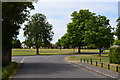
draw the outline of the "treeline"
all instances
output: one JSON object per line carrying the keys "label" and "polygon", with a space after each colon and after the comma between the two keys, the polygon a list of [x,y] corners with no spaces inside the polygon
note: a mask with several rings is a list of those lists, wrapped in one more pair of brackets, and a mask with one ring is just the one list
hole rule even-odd
{"label": "treeline", "polygon": [[61,37],[56,44],[59,46],[72,47],[78,47],[78,53],[80,53],[80,49],[83,47],[87,46],[89,49],[89,47],[94,48],[98,48],[99,50],[99,54],[100,52],[99,56],[100,54],[101,56],[102,48],[108,48],[112,45],[114,41],[114,37],[112,36],[116,35],[118,38],[119,41],[120,39],[120,18],[117,19],[117,22],[118,24],[115,32],[113,26],[112,28],[109,22],[111,21],[105,16],[97,15],[96,14],[91,12],[88,10],[80,10],[77,12],[78,11],[74,11],[71,15],[71,21],[73,22],[68,23],[67,28],[67,33],[66,33]]}

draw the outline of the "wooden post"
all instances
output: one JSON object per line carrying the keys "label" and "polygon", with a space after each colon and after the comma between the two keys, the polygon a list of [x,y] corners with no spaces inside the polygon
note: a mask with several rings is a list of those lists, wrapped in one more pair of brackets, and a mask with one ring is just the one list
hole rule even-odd
{"label": "wooden post", "polygon": [[82,57],[81,59],[81,64],[82,62]]}
{"label": "wooden post", "polygon": [[89,63],[89,59],[87,59],[87,63]]}
{"label": "wooden post", "polygon": [[119,69],[118,68],[120,67],[116,66],[116,71],[117,73]]}
{"label": "wooden post", "polygon": [[110,68],[110,64],[108,64],[108,71]]}
{"label": "wooden post", "polygon": [[92,66],[92,60],[90,61],[91,63]]}
{"label": "wooden post", "polygon": [[96,67],[97,65],[97,60],[96,62]]}
{"label": "wooden post", "polygon": [[84,64],[86,60],[84,58]]}
{"label": "wooden post", "polygon": [[103,68],[103,63],[101,63],[101,67]]}

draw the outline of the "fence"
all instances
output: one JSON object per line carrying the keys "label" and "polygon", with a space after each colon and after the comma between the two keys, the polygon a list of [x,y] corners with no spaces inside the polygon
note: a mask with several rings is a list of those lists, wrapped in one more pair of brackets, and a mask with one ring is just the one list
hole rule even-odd
{"label": "fence", "polygon": [[101,58],[98,63],[98,61],[94,61],[90,58],[91,59],[82,59],[81,57],[80,61],[83,63],[88,63],[92,65],[98,66],[102,68],[107,68],[108,70],[112,70],[118,72],[120,72],[120,66],[117,66],[109,64],[102,62],[101,63]]}

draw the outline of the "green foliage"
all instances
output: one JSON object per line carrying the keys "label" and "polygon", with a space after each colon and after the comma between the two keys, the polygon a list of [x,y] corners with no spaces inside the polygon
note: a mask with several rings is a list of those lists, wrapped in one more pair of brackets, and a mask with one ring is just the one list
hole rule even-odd
{"label": "green foliage", "polygon": [[7,80],[11,77],[15,70],[19,67],[17,63],[13,62],[11,63],[9,63],[11,64],[7,66],[2,69],[2,80]]}
{"label": "green foliage", "polygon": [[65,47],[69,47],[69,38],[67,33],[65,34],[63,34],[65,35],[61,37],[60,41],[60,45]]}
{"label": "green foliage", "polygon": [[[78,12],[74,11],[71,16],[72,16],[71,20],[73,21],[67,25],[67,36],[68,34],[67,39],[69,40],[69,44],[72,46],[76,46],[79,47],[78,54],[80,51],[80,47],[83,46],[87,45],[89,46],[93,45],[95,47],[100,49],[100,53],[102,52],[101,48],[104,48],[102,47],[106,48],[110,47],[110,44],[112,44],[114,38],[113,37],[113,33],[111,32],[113,28],[111,27],[109,23],[109,19],[108,19],[104,16],[99,16],[101,15],[96,16],[95,13],[93,13],[88,10],[81,10]],[[63,35],[62,39],[64,37]]]}
{"label": "green foliage", "polygon": [[17,36],[19,34],[19,30],[18,30],[23,22],[28,19],[29,11],[30,9],[34,9],[34,7],[31,2],[3,2],[2,5],[2,20],[3,18],[2,25],[2,34],[3,32],[2,37],[3,40],[2,41],[2,46],[4,50],[8,50],[8,49],[12,48],[12,38]]}
{"label": "green foliage", "polygon": [[81,10],[78,12],[74,11],[71,16],[72,16],[71,20],[73,21],[67,25],[67,31],[70,38],[70,42],[71,40],[70,44],[72,44],[76,46],[83,46],[84,45],[84,41],[85,27],[85,22],[86,20],[90,20],[95,14],[96,13],[93,13],[88,10]]}
{"label": "green foliage", "polygon": [[92,49],[96,49],[97,47],[96,48],[95,44],[88,44],[88,48]]}
{"label": "green foliage", "polygon": [[[26,38],[25,44],[26,42],[30,47],[32,45],[36,47],[37,49],[37,51],[39,47],[44,47],[45,45],[45,47],[49,45],[50,45],[50,40],[51,42],[54,33],[52,31],[52,25],[48,23],[46,16],[42,14],[37,13],[33,15],[28,22],[26,26],[25,24],[25,28],[23,29],[24,31],[24,35]],[[38,51],[37,52],[38,55]]]}
{"label": "green foliage", "polygon": [[23,43],[30,48],[34,45],[33,44],[29,39],[27,41],[26,39]]}
{"label": "green foliage", "polygon": [[[11,53],[12,45],[12,41],[15,36],[16,38],[19,33],[19,28],[20,28],[22,23],[28,19],[29,15],[30,12],[28,12],[32,9],[34,9],[34,5],[33,7],[32,2],[3,2],[2,5],[2,20],[3,18],[2,25],[2,62],[3,60],[2,64],[3,63],[7,61],[9,61],[10,63],[11,59]],[[1,66],[5,66],[7,65],[3,65]]]}
{"label": "green foliage", "polygon": [[112,31],[111,33],[112,29],[109,23],[109,19],[108,19],[104,16],[102,16],[98,15],[100,16],[95,16],[92,21],[92,23],[86,23],[85,39],[85,41],[89,44],[90,43],[91,44],[95,44],[96,47],[100,49],[103,47],[107,48],[111,46],[109,45],[112,44],[113,40],[114,40],[113,35]]}
{"label": "green foliage", "polygon": [[117,20],[117,24],[116,35],[118,38],[119,41],[120,39],[120,16]]}
{"label": "green foliage", "polygon": [[61,41],[59,38],[58,40],[55,44],[55,45],[60,47],[61,45],[60,41]]}
{"label": "green foliage", "polygon": [[115,40],[113,44],[114,45],[119,45],[120,47],[120,40]]}
{"label": "green foliage", "polygon": [[85,28],[86,26],[85,25],[86,21],[88,21],[96,14],[94,13],[93,13],[88,10],[81,10],[78,12],[74,11],[71,15],[72,16],[71,20],[73,21],[67,25],[67,31],[69,38],[69,42],[70,40],[69,44],[70,42],[71,46],[75,46],[79,47],[78,53],[80,53],[80,47],[85,45],[84,39],[84,35],[86,30]]}
{"label": "green foliage", "polygon": [[109,57],[110,63],[120,64],[120,47],[112,47],[111,49],[110,47],[110,52]]}
{"label": "green foliage", "polygon": [[16,40],[12,40],[13,49],[14,48],[21,48],[21,44],[20,40],[14,39]]}

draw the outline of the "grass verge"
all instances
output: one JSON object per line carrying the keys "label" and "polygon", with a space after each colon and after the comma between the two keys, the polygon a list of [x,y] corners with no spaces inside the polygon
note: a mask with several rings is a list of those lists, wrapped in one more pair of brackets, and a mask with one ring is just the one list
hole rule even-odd
{"label": "grass verge", "polygon": [[[120,68],[120,64],[113,64],[109,63],[109,61],[108,54],[102,54],[102,55],[100,58],[98,54],[93,54],[95,55],[83,55],[73,56],[69,56],[66,58],[68,61],[75,62],[81,62],[80,58],[81,60],[81,58],[84,59],[90,59],[88,60],[92,59],[93,63],[92,65],[96,66],[96,63],[95,63],[97,60],[98,64],[97,66],[100,67],[101,67],[101,63],[104,63],[103,68],[108,69],[108,64],[110,64],[110,70],[116,71],[116,66],[119,66]],[[119,67],[119,71],[120,73],[120,69]],[[81,61],[84,62],[84,61],[85,60]],[[90,64],[89,62],[88,64]]]}
{"label": "grass verge", "polygon": [[11,80],[13,74],[14,75],[15,74],[17,70],[20,66],[21,65],[15,62],[11,62],[10,65],[7,66],[2,69],[2,80]]}

